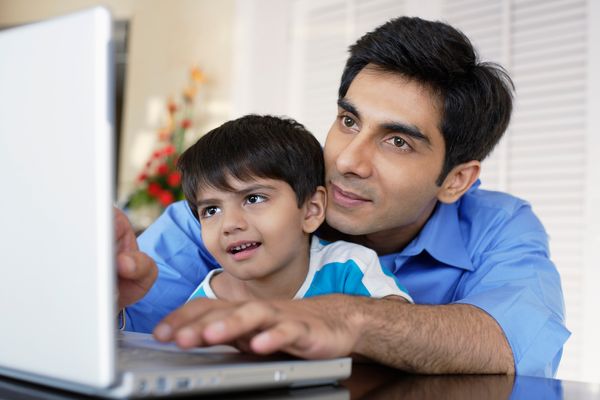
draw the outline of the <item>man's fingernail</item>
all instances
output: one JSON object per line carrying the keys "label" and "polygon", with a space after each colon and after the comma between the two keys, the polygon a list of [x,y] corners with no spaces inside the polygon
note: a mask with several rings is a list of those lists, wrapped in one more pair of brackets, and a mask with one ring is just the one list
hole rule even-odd
{"label": "man's fingernail", "polygon": [[260,350],[264,348],[269,344],[270,338],[270,334],[267,332],[263,332],[253,338],[252,343],[253,347],[257,350]]}
{"label": "man's fingernail", "polygon": [[166,324],[160,324],[155,328],[154,333],[155,337],[156,337],[160,340],[165,340],[165,341],[170,339],[172,334],[172,330],[170,326]]}
{"label": "man's fingernail", "polygon": [[216,340],[220,338],[225,331],[225,325],[222,321],[220,321],[212,323],[206,327],[204,334],[207,339],[212,340],[210,339],[214,339]]}
{"label": "man's fingernail", "polygon": [[187,327],[183,328],[177,332],[176,338],[178,344],[185,347],[192,347],[197,345],[196,340],[196,332],[191,328]]}

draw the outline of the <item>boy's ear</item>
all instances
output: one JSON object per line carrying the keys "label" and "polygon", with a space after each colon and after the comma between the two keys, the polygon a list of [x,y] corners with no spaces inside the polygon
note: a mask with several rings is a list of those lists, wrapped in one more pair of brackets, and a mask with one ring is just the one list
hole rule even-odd
{"label": "boy's ear", "polygon": [[303,231],[309,234],[314,232],[323,222],[325,218],[325,210],[327,202],[326,190],[323,186],[319,186],[312,195],[306,202],[304,206],[305,210],[304,218],[302,223]]}
{"label": "boy's ear", "polygon": [[449,204],[458,200],[472,185],[478,178],[480,173],[481,165],[480,161],[473,160],[468,162],[455,166],[449,173],[442,184],[437,197],[440,202]]}

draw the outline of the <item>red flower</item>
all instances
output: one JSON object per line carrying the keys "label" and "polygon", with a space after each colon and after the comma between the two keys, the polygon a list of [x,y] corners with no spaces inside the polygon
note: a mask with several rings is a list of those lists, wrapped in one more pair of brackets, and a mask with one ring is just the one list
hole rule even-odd
{"label": "red flower", "polygon": [[145,173],[141,173],[138,177],[138,182],[140,182],[140,183],[146,180],[148,177]]}
{"label": "red flower", "polygon": [[165,163],[160,165],[159,165],[157,169],[157,173],[160,175],[167,175],[169,171],[169,168],[167,164]]}
{"label": "red flower", "polygon": [[148,189],[147,190],[149,195],[153,197],[157,197],[161,194],[162,190],[162,187],[157,183],[153,182],[148,185]]}
{"label": "red flower", "polygon": [[167,183],[172,187],[176,187],[180,184],[181,180],[181,174],[177,171],[170,173],[169,176],[167,178]]}
{"label": "red flower", "polygon": [[156,151],[154,151],[153,154],[153,158],[158,158],[162,155],[161,154],[158,150]]}
{"label": "red flower", "polygon": [[167,156],[174,154],[176,150],[175,146],[171,144],[171,145],[166,146],[163,150],[163,154]]}
{"label": "red flower", "polygon": [[174,201],[174,197],[172,193],[168,191],[162,191],[162,193],[160,193],[158,197],[158,201],[165,207],[172,203]]}
{"label": "red flower", "polygon": [[184,119],[181,123],[181,127],[184,129],[188,129],[191,125],[191,120],[189,119]]}

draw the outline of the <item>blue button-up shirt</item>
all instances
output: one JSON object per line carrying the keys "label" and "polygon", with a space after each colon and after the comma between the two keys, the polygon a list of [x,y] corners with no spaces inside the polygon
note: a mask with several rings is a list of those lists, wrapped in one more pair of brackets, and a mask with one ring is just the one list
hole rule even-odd
{"label": "blue button-up shirt", "polygon": [[[383,266],[393,272],[418,304],[470,304],[483,310],[496,320],[503,331],[512,349],[517,374],[550,377],[555,375],[562,353],[562,348],[570,333],[565,326],[563,298],[559,274],[549,258],[547,234],[528,203],[507,194],[479,189],[477,183],[458,201],[452,204],[439,204],[419,235],[400,252],[379,257]],[[183,304],[209,271],[219,266],[201,243],[199,222],[195,219],[185,201],[172,204],[156,222],[143,233],[138,240],[141,250],[153,257],[159,268],[159,277],[151,290],[141,301],[127,309],[128,329],[148,333],[167,314]]]}

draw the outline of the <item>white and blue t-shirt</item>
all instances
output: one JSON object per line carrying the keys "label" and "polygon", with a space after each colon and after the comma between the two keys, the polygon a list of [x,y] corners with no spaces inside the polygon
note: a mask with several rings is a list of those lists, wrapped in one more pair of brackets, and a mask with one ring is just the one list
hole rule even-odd
{"label": "white and blue t-shirt", "polygon": [[[331,294],[340,294],[364,296],[379,298],[393,295],[402,297],[412,303],[414,302],[403,285],[399,283],[394,275],[382,268],[377,255],[374,251],[363,246],[343,241],[326,242],[313,235],[310,251],[309,269],[305,280],[295,295],[295,299]],[[209,272],[205,278],[194,291],[187,301],[199,297],[203,297],[216,299],[217,297],[210,286],[210,281],[212,277],[224,270],[222,269],[214,269]]]}

